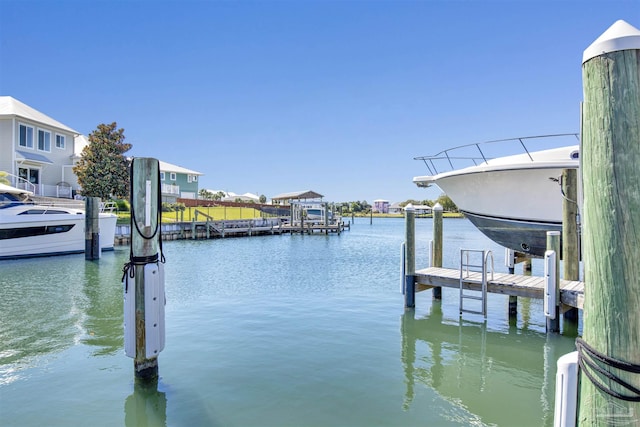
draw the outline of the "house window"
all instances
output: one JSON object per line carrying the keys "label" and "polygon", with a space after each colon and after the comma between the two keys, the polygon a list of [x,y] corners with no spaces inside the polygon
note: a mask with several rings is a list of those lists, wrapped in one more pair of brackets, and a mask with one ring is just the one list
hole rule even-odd
{"label": "house window", "polygon": [[66,145],[66,138],[64,135],[56,134],[56,140],[55,144],[56,148],[63,149],[65,149]]}
{"label": "house window", "polygon": [[170,179],[171,181],[175,181],[176,179],[176,173],[170,173]]}
{"label": "house window", "polygon": [[165,172],[160,172],[160,180],[163,181],[165,180]]}
{"label": "house window", "polygon": [[30,182],[32,184],[39,184],[39,170],[37,169],[23,168],[19,168],[19,172],[18,175],[22,180]]}
{"label": "house window", "polygon": [[193,182],[197,182],[197,175],[187,175],[187,182],[189,183]]}
{"label": "house window", "polygon": [[34,128],[20,123],[19,128],[19,146],[29,148],[33,148],[34,140]]}
{"label": "house window", "polygon": [[52,151],[51,150],[51,132],[45,130],[39,129],[38,130],[38,150],[48,152]]}

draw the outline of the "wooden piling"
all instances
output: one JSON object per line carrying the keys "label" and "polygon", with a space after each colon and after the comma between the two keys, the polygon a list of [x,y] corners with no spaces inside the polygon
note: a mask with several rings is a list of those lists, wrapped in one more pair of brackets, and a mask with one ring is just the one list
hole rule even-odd
{"label": "wooden piling", "polygon": [[[151,260],[158,257],[159,241],[159,229],[158,200],[158,172],[159,164],[156,159],[148,158],[136,158],[132,164],[132,188],[131,201],[132,211],[136,213],[131,218],[132,223],[131,232],[131,253],[135,260]],[[140,261],[134,264],[135,272],[135,296],[136,300],[135,315],[136,348],[134,361],[135,377],[142,379],[152,379],[158,377],[158,362],[157,357],[147,358],[146,354],[145,293],[145,263]]]}
{"label": "wooden piling", "polygon": [[[433,251],[432,255],[431,266],[436,267],[442,267],[443,253],[443,208],[441,204],[437,203],[432,207],[433,219]],[[442,287],[434,287],[432,291],[432,297],[438,300],[442,299]]]}
{"label": "wooden piling", "polygon": [[[563,210],[562,243],[563,277],[566,280],[579,281],[579,263],[580,259],[579,248],[578,198],[577,181],[577,169],[565,169],[562,174]],[[578,309],[570,309],[564,312],[565,319],[570,320],[577,320],[578,316]]]}
{"label": "wooden piling", "polygon": [[[517,320],[517,296],[510,295],[508,299],[508,313],[510,324],[515,324]],[[509,248],[505,248],[505,265],[508,269],[509,274],[514,274],[515,272],[516,255],[514,250]]]}
{"label": "wooden piling", "polygon": [[559,269],[560,247],[560,232],[556,231],[549,231],[547,234],[547,251],[553,251],[556,253],[555,262],[555,266],[554,273],[555,271],[554,283],[556,284],[555,291],[555,306],[549,308],[550,312],[555,312],[554,318],[546,318],[546,328],[547,332],[553,332],[557,333],[560,332],[560,286]]}
{"label": "wooden piling", "polygon": [[[582,125],[581,169],[584,190],[583,243],[585,285],[585,298],[583,314],[583,340],[595,351],[607,358],[636,366],[640,365],[640,330],[637,311],[640,307],[640,204],[640,99],[640,31],[623,21],[617,21],[584,52],[582,70],[584,99]],[[610,396],[606,390],[637,398],[637,392],[623,388],[607,377],[590,370],[595,382],[585,374],[585,361],[592,359],[582,349],[579,353],[580,371],[580,387],[577,420],[580,426],[637,425],[640,420],[640,403]],[[602,369],[610,375],[640,389],[640,375],[606,365]]]}
{"label": "wooden piling", "polygon": [[87,197],[85,200],[85,260],[98,260],[101,256],[101,252],[99,234],[99,216],[101,199],[98,197]]}
{"label": "wooden piling", "polygon": [[405,286],[405,308],[415,308],[415,213],[414,208],[410,205],[405,206]]}

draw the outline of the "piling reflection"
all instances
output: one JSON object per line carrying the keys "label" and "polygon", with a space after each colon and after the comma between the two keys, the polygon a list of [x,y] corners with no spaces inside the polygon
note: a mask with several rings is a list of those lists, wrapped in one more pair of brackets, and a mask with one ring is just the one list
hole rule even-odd
{"label": "piling reflection", "polygon": [[122,309],[122,288],[119,279],[122,265],[120,253],[104,253],[99,261],[85,261],[83,256],[78,255],[3,261],[0,277],[0,362],[0,383],[10,383],[19,378],[21,370],[29,365],[34,358],[63,351],[79,343],[86,344],[95,348],[94,354],[99,356],[115,354],[123,348]]}
{"label": "piling reflection", "polygon": [[82,338],[82,343],[95,347],[94,355],[99,356],[114,354],[123,349],[123,307],[122,286],[120,282],[114,281],[114,277],[119,277],[119,271],[122,267],[118,263],[101,260],[101,261],[84,262],[85,278],[82,289],[87,301],[84,308],[85,314],[83,325],[85,332]]}
{"label": "piling reflection", "polygon": [[402,348],[401,357],[405,374],[406,391],[403,402],[403,409],[408,411],[418,395],[417,388],[426,386],[434,390],[444,398],[479,416],[483,422],[501,425],[514,425],[515,420],[539,420],[539,425],[553,425],[556,362],[557,358],[573,349],[573,338],[530,331],[511,325],[492,330],[485,321],[475,321],[444,316],[440,302],[434,300],[428,315],[423,318],[416,318],[413,310],[405,312],[401,319]]}
{"label": "piling reflection", "polygon": [[150,381],[142,381],[136,380],[134,386],[134,392],[126,398],[124,406],[125,414],[125,427],[163,427],[167,425],[166,418],[167,399],[165,393],[158,390],[158,379]]}

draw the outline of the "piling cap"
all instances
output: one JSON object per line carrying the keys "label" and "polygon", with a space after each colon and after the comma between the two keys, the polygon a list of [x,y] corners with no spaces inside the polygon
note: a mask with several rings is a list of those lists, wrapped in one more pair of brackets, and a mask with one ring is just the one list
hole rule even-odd
{"label": "piling cap", "polygon": [[440,203],[436,203],[433,207],[432,210],[438,211],[442,211],[443,209],[442,205]]}
{"label": "piling cap", "polygon": [[415,207],[410,203],[406,205],[404,209],[406,210],[404,211],[415,211]]}
{"label": "piling cap", "polygon": [[623,20],[618,20],[589,46],[583,53],[583,64],[593,58],[603,54],[617,51],[635,49],[640,49],[640,30],[634,27]]}

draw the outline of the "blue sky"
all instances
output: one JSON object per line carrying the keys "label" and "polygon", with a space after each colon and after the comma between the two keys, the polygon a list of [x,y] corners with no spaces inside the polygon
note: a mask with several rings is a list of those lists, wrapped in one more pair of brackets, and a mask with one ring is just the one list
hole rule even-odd
{"label": "blue sky", "polygon": [[153,157],[204,173],[200,181],[201,188],[263,194],[269,197],[285,192],[310,189],[322,193],[328,201],[435,199],[440,191],[419,189],[412,184],[412,176],[427,174],[426,168],[412,157],[431,154],[456,145],[510,137],[578,131],[582,89],[581,62],[583,50],[619,18],[640,28],[640,0],[610,1],[198,1],[0,1],[0,95],[10,95],[86,135],[100,123],[117,122],[134,148],[128,154],[140,157]]}

